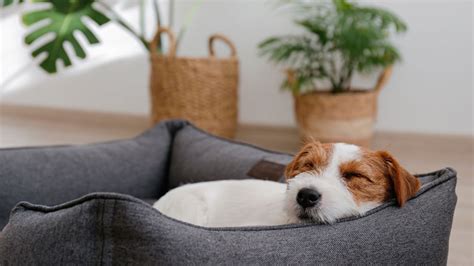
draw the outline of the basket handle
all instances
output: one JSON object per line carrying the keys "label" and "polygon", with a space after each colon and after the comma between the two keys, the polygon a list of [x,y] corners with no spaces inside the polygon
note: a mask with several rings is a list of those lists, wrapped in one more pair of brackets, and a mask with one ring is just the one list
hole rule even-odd
{"label": "basket handle", "polygon": [[159,40],[160,42],[161,35],[162,33],[166,33],[168,35],[170,43],[169,46],[169,50],[167,55],[170,57],[175,57],[176,53],[176,40],[175,36],[171,30],[165,27],[159,27],[155,35],[150,44],[150,54],[153,55],[157,55],[156,47],[157,47]]}
{"label": "basket handle", "polygon": [[384,69],[382,73],[380,75],[375,86],[374,90],[376,93],[380,93],[381,89],[384,87],[391,75],[393,70],[393,66],[388,66],[388,67]]}
{"label": "basket handle", "polygon": [[209,53],[211,57],[213,57],[215,56],[214,45],[213,45],[215,40],[217,40],[217,39],[222,41],[228,45],[231,51],[231,57],[235,57],[237,53],[236,54],[236,49],[233,43],[226,37],[220,34],[214,34],[210,36],[208,44],[209,48]]}

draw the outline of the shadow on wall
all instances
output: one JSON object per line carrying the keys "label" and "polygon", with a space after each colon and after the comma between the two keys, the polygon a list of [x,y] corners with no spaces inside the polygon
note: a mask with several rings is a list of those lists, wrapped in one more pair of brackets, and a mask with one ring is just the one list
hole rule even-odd
{"label": "shadow on wall", "polygon": [[18,77],[22,84],[17,85],[13,84],[7,89],[3,88],[0,92],[1,102],[12,104],[38,106],[44,106],[60,108],[101,111],[106,112],[141,114],[147,114],[149,109],[148,85],[149,81],[149,67],[147,54],[139,54],[123,58],[108,61],[98,65],[79,69],[72,68],[58,75],[41,76],[41,78],[31,79],[24,83],[22,79],[30,77]]}

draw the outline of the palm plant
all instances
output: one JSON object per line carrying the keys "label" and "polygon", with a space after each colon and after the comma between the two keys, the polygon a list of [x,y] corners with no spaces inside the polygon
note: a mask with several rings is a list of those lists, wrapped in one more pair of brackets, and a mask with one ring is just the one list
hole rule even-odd
{"label": "palm plant", "polygon": [[[32,56],[37,57],[46,53],[46,57],[39,63],[40,67],[49,73],[57,73],[57,61],[62,61],[65,67],[72,66],[71,55],[65,50],[64,43],[69,43],[72,47],[76,56],[82,59],[86,58],[86,52],[75,36],[75,32],[79,32],[83,34],[91,45],[99,43],[99,40],[86,23],[84,23],[84,18],[88,18],[93,21],[99,26],[103,26],[110,21],[114,21],[127,31],[139,41],[148,52],[150,49],[150,41],[145,38],[145,10],[146,0],[139,0],[140,22],[140,33],[131,26],[103,0],[30,0],[33,6],[32,11],[28,11],[22,14],[22,20],[25,25],[34,29],[30,33],[26,35],[24,40],[27,45],[31,45],[43,38],[47,35],[52,33],[53,37],[32,51]],[[150,0],[152,4],[156,20],[156,26],[159,27],[162,22],[160,15],[158,0]],[[0,0],[0,7],[7,7],[19,4],[23,4],[27,0]],[[169,5],[169,12],[170,16],[169,27],[173,22],[172,18],[173,12],[174,0],[170,0]],[[186,28],[186,25],[180,30],[178,42],[182,36]],[[160,43],[157,48],[159,51],[163,51],[163,45]]]}
{"label": "palm plant", "polygon": [[396,47],[390,42],[389,38],[391,33],[405,32],[407,28],[406,24],[394,14],[389,11],[379,8],[362,6],[346,0],[334,0],[330,1],[314,0],[288,0],[283,2],[298,12],[300,18],[294,22],[305,29],[304,34],[268,38],[259,44],[261,54],[274,62],[283,64],[291,69],[290,74],[281,87],[291,90],[296,93],[301,93],[314,90],[316,81],[325,81],[331,83],[331,91],[335,93],[351,90],[351,80],[355,72],[370,72],[377,68],[386,67],[400,60],[400,55]]}

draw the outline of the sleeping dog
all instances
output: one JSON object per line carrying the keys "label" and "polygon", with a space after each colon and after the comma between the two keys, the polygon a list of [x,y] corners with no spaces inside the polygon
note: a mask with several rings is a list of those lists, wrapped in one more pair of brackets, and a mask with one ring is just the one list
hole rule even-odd
{"label": "sleeping dog", "polygon": [[371,151],[365,148],[343,143],[329,144],[322,144],[318,142],[310,142],[303,147],[286,168],[285,173],[287,184],[260,180],[228,180],[205,182],[185,185],[171,190],[154,204],[154,207],[167,216],[196,225],[211,227],[278,225],[308,221],[316,221],[326,223],[332,223],[343,217],[362,215],[371,209],[395,197],[400,207],[417,192],[420,186],[419,180],[401,167],[395,158],[385,151]]}

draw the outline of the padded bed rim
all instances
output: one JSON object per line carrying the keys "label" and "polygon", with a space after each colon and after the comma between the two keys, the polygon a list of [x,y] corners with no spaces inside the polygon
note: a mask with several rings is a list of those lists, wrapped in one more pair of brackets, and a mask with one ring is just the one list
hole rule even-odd
{"label": "padded bed rim", "polygon": [[[191,224],[174,219],[163,214],[144,201],[132,196],[118,193],[102,192],[97,192],[95,193],[91,193],[84,196],[58,205],[52,206],[38,205],[23,201],[17,204],[12,210],[10,216],[21,209],[36,211],[44,213],[54,212],[59,210],[71,208],[88,201],[99,199],[124,201],[131,202],[142,205],[155,211],[160,215],[165,218],[184,225],[206,230],[211,231],[263,231],[298,228],[325,225],[321,223],[306,223],[271,226],[228,227],[204,227]],[[436,175],[437,177],[432,181],[422,186],[421,188],[412,199],[416,198],[433,188],[449,181],[456,181],[456,171],[449,167],[447,167],[440,170],[428,173],[416,175],[418,177],[422,177]],[[396,204],[396,200],[391,200],[369,211],[362,216],[354,216],[340,219],[335,222],[337,223],[342,223],[366,217],[376,213],[388,207]]]}

